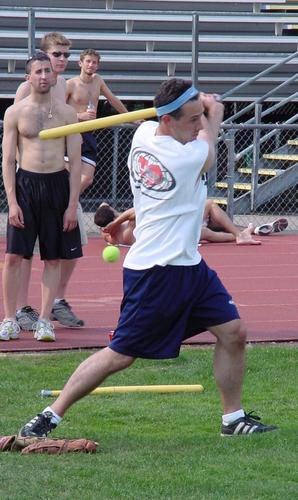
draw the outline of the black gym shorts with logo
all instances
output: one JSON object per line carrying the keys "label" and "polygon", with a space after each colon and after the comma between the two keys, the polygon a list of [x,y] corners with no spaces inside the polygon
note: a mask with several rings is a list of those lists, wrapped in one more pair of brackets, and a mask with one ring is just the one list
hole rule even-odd
{"label": "black gym shorts with logo", "polygon": [[72,259],[82,257],[82,251],[79,226],[68,232],[63,232],[63,218],[69,202],[69,172],[65,169],[51,173],[37,173],[18,168],[16,175],[16,191],[17,201],[23,212],[25,229],[17,228],[7,223],[7,253],[21,255],[28,259],[32,257],[36,241],[38,236],[41,260]]}

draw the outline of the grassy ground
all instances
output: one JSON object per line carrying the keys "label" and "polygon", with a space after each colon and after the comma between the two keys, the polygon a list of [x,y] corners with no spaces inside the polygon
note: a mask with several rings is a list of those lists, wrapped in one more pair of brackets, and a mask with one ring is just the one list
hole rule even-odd
{"label": "grassy ground", "polygon": [[[87,437],[100,442],[101,450],[96,455],[22,456],[17,453],[0,453],[0,499],[9,499],[153,499],[189,500],[194,499],[292,499],[298,497],[297,468],[298,435],[297,430],[297,371],[298,349],[294,347],[248,347],[247,366],[243,400],[246,411],[254,410],[262,416],[265,422],[277,424],[281,430],[265,435],[224,439],[219,436],[221,416],[220,402],[212,374],[212,349],[184,349],[177,360],[157,362],[139,360],[128,370],[111,377],[104,385],[185,384],[202,383],[205,388],[204,394],[178,394],[174,395],[140,394],[89,396],[73,406],[55,433],[54,437]],[[1,364],[0,434],[15,434],[21,425],[50,403],[51,399],[42,399],[39,395],[41,388],[59,389],[77,364],[88,356],[86,352],[44,355],[2,356]]]}

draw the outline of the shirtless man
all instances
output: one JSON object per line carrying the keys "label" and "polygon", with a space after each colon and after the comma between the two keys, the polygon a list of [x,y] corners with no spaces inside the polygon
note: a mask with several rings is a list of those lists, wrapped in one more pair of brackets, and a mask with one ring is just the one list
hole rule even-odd
{"label": "shirtless man", "polygon": [[[71,41],[59,33],[53,32],[47,34],[41,39],[40,46],[40,50],[46,53],[49,57],[51,62],[53,74],[53,87],[51,91],[52,96],[65,102],[66,98],[66,80],[61,75],[66,69],[70,53]],[[15,103],[29,96],[31,87],[27,78],[18,88],[15,97]]]}
{"label": "shirtless man", "polygon": [[133,232],[136,226],[135,213],[134,208],[131,208],[121,213],[118,212],[112,207],[106,203],[102,203],[99,207],[94,215],[94,223],[100,228],[104,240],[108,243],[114,245],[120,245],[131,246],[135,240]]}
{"label": "shirtless man", "polygon": [[[86,49],[80,55],[79,65],[80,67],[80,75],[71,79],[66,82],[67,87],[66,94],[66,102],[75,108],[79,122],[96,119],[97,114],[97,109],[99,96],[103,95],[114,108],[120,113],[124,113],[129,112],[124,105],[112,92],[102,78],[96,72],[99,66],[100,56],[94,49]],[[96,166],[96,140],[92,132],[87,132],[82,134],[83,141],[82,148],[82,191],[92,183]]]}
{"label": "shirtless man", "polygon": [[[3,297],[5,316],[0,328],[0,340],[18,339],[20,329],[15,316],[21,266],[23,258],[31,259],[37,237],[39,238],[40,257],[45,262],[41,286],[41,304],[40,315],[34,329],[34,337],[40,341],[55,341],[55,335],[50,319],[53,302],[57,292],[60,278],[60,259],[74,259],[82,256],[79,227],[77,225],[77,206],[79,197],[81,168],[80,161],[80,135],[74,135],[64,138],[44,141],[40,140],[38,134],[43,129],[66,125],[76,122],[76,116],[72,107],[62,103],[61,99],[54,98],[50,92],[54,77],[49,57],[41,51],[29,59],[26,64],[27,81],[30,86],[30,95],[6,109],[4,120],[4,129],[2,150],[3,156],[3,179],[9,207],[7,231],[7,246],[3,270]],[[65,169],[64,158],[65,147],[67,148],[70,164],[69,172]],[[14,165],[18,154],[19,165],[17,172]]]}
{"label": "shirtless man", "polygon": [[[56,32],[47,33],[41,40],[40,45],[41,50],[49,56],[53,70],[53,85],[51,91],[51,96],[60,100],[64,103],[66,102],[66,81],[61,74],[65,71],[70,53],[71,41],[61,34]],[[68,261],[64,259],[61,263],[61,274],[60,281],[53,307],[51,318],[58,321],[65,326],[77,328],[84,326],[84,321],[80,319],[75,315],[70,306],[65,299],[66,288],[76,264],[76,259]],[[18,295],[17,308],[17,312],[16,316],[20,327],[25,330],[32,330],[34,325],[38,318],[38,312],[29,305],[28,300],[28,294],[32,263],[32,259],[25,259],[22,263],[20,285]],[[30,84],[27,80],[21,84],[17,90],[15,98],[15,103],[29,96],[30,92]],[[80,214],[78,214],[78,221],[81,231],[82,227],[80,219]],[[83,245],[85,236],[81,234]],[[82,178],[82,186],[86,183]]]}

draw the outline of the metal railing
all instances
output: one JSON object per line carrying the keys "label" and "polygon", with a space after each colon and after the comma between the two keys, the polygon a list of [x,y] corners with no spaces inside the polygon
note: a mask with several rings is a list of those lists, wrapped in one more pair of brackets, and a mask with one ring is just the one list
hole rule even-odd
{"label": "metal railing", "polygon": [[[217,179],[226,180],[227,211],[231,218],[240,213],[245,218],[253,214],[257,216],[275,214],[292,217],[295,223],[293,229],[298,229],[298,210],[297,197],[298,175],[298,124],[263,124],[259,122],[254,124],[222,124],[223,135],[221,143],[218,147],[217,170],[219,174]],[[244,142],[250,143],[254,154],[244,157],[240,156],[237,152]],[[270,136],[270,131],[279,132],[279,141],[278,145]],[[297,138],[297,146],[289,146],[289,141]],[[237,194],[235,186],[243,184],[243,189]],[[270,160],[263,159],[268,153],[274,156]],[[260,118],[260,109],[257,108],[256,115]],[[244,194],[247,184],[249,188]],[[278,159],[282,156],[283,160]]]}
{"label": "metal railing", "polygon": [[[255,158],[256,152],[262,144],[266,144],[270,139],[279,138],[281,127],[272,125],[269,126],[267,133],[261,136],[257,132],[262,126],[265,130],[266,125],[260,126],[263,118],[271,115],[289,103],[297,101],[298,92],[294,93],[274,104],[270,103],[269,107],[263,110],[262,105],[265,104],[268,98],[272,98],[280,89],[289,85],[298,79],[298,73],[296,73],[288,78],[281,84],[277,86],[259,98],[256,99],[237,112],[229,116],[222,124],[222,129],[227,130],[229,124],[233,130],[237,130],[237,124],[241,124],[242,131],[247,126],[246,130],[250,130],[248,125],[256,124],[254,138],[249,142],[244,140],[238,142],[242,145],[235,154],[235,160],[239,161],[244,158],[251,155]],[[224,102],[228,97],[230,98],[237,94],[238,91],[256,82],[266,75],[271,74],[278,70],[298,56],[298,50],[281,61],[251,77],[245,82],[236,86],[220,96],[220,99]],[[298,113],[295,113],[284,121],[284,126],[291,130],[293,124],[298,123]],[[216,167],[209,177],[208,185],[210,190],[220,175]],[[225,139],[223,135],[219,137],[219,143]],[[251,117],[247,119],[247,114],[253,114]],[[245,119],[241,123],[241,118]]]}
{"label": "metal railing", "polygon": [[[240,220],[243,225],[252,221],[260,223],[267,219],[279,216],[287,217],[290,222],[289,229],[298,230],[298,202],[297,197],[298,175],[298,161],[287,161],[282,166],[278,160],[271,160],[271,166],[272,174],[276,169],[276,175],[265,181],[263,171],[265,167],[269,169],[268,162],[262,159],[264,154],[276,151],[276,143],[270,138],[262,143],[262,136],[273,130],[279,130],[279,143],[282,148],[291,148],[287,146],[288,140],[298,138],[298,124],[222,124],[222,141],[218,144],[217,163],[218,180],[225,180],[227,184],[226,192],[227,198],[227,210],[229,214],[236,222]],[[81,195],[81,201],[85,215],[85,223],[89,234],[98,230],[93,222],[94,213],[101,202],[106,201],[120,211],[132,207],[132,196],[130,188],[127,160],[133,135],[137,126],[131,125],[97,130],[95,134],[97,141],[97,166],[93,184]],[[5,234],[7,212],[7,202],[1,178],[0,185],[0,233]],[[237,158],[238,149],[243,146],[243,141],[254,145],[254,153],[253,158]],[[239,175],[243,175],[241,182],[251,183],[251,189],[235,197],[235,182],[239,182]],[[252,169],[250,174],[239,174],[239,170],[245,167]],[[291,146],[294,153],[298,156],[298,146]],[[213,186],[209,191],[209,196],[213,195]],[[2,138],[2,127],[0,133],[0,141]],[[240,197],[241,203],[237,201]]]}

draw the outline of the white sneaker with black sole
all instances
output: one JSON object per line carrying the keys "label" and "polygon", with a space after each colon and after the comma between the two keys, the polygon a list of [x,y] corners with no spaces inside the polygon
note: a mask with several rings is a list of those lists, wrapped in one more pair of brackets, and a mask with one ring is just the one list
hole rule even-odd
{"label": "white sneaker with black sole", "polygon": [[5,318],[0,325],[0,340],[4,341],[15,340],[19,338],[20,327],[17,322],[14,318]]}
{"label": "white sneaker with black sole", "polygon": [[34,338],[39,341],[50,342],[51,342],[55,341],[55,337],[54,328],[51,322],[44,319],[40,319],[35,323],[34,328]]}

